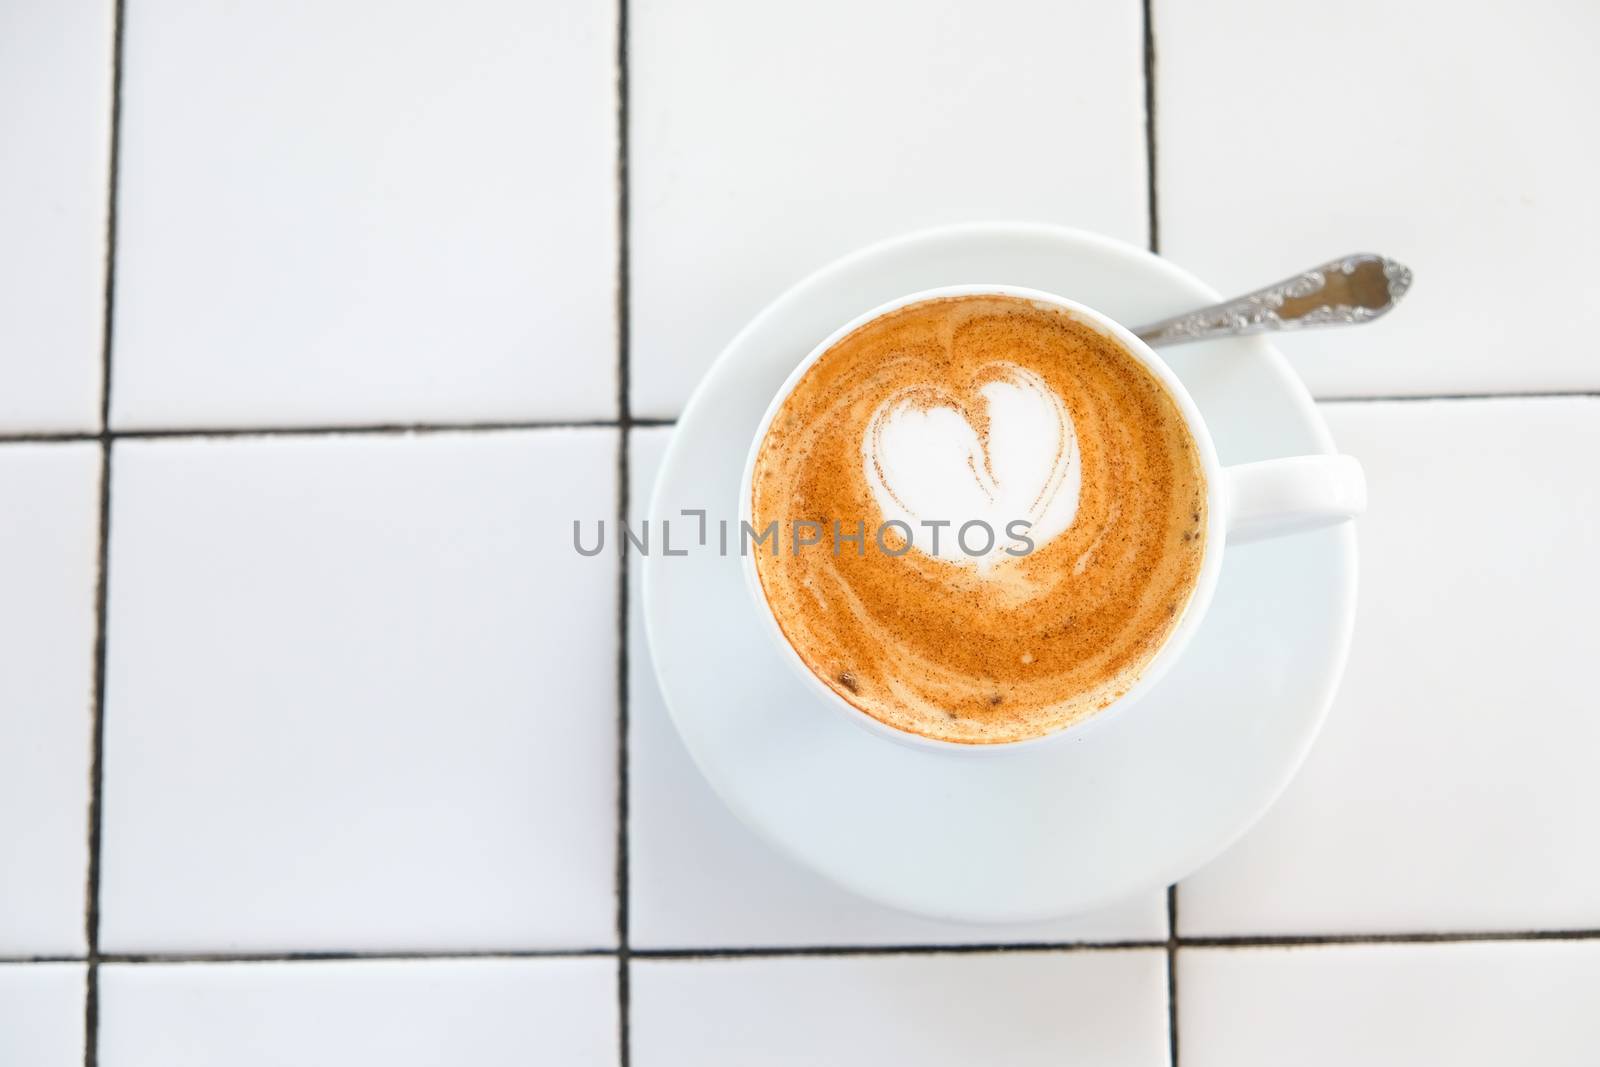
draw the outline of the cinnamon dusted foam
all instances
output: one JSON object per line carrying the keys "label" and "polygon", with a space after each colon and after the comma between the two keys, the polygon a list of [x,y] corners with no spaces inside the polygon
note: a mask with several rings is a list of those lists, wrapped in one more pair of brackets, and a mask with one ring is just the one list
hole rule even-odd
{"label": "cinnamon dusted foam", "polygon": [[1198,450],[1175,401],[1156,378],[1115,339],[1053,307],[1012,296],[979,295],[936,299],[895,310],[851,332],[815,362],[784,402],[759,448],[752,491],[753,526],[777,522],[780,536],[755,553],[760,584],[784,634],[813,673],[848,702],[890,726],[935,739],[976,744],[1018,741],[1055,731],[1102,709],[1130,688],[1179,622],[1198,579],[1205,546],[1205,484]]}

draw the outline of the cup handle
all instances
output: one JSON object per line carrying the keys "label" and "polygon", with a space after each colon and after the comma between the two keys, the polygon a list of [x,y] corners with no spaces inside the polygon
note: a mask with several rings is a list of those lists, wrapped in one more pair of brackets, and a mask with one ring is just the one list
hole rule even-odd
{"label": "cup handle", "polygon": [[1355,518],[1365,510],[1367,495],[1364,473],[1357,459],[1344,455],[1308,455],[1229,466],[1224,470],[1227,543],[1238,544],[1333,525]]}

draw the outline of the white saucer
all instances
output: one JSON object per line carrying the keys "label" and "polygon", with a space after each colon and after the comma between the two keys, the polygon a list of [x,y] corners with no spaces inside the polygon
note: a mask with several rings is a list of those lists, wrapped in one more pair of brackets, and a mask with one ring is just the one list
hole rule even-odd
{"label": "white saucer", "polygon": [[[701,548],[682,558],[648,557],[643,568],[644,619],[661,688],[687,748],[715,790],[737,815],[790,856],[863,896],[915,913],[972,921],[1026,921],[1085,911],[1179,879],[1224,849],[1264,813],[1292,777],[1319,729],[1343,669],[1355,610],[1355,534],[1349,526],[1229,549],[1211,610],[1182,660],[1140,704],[1084,736],[998,758],[968,758],[912,749],[871,735],[824,705],[795,677],[761,630],[736,557]],[[1063,228],[1032,224],[976,224],[920,233],[876,245],[834,263],[796,285],[756,317],[725,350],[689,402],[663,462],[649,514],[657,518],[705,507],[713,519],[736,517],[740,475],[751,437],[777,387],[817,341],[860,312],[905,293],[953,283],[1010,283],[1077,299],[1132,325],[1215,300],[1219,295],[1177,267],[1121,242]],[[1332,449],[1331,438],[1306,389],[1277,351],[1257,337],[1178,347],[1162,352],[1203,411],[1224,464]]]}

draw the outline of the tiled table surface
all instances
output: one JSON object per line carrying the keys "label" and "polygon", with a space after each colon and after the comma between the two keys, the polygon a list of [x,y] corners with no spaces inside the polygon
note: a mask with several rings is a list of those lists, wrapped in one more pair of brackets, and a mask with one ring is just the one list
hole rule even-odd
{"label": "tiled table surface", "polygon": [[[1583,673],[1600,645],[1600,368],[1587,347],[1600,325],[1587,249],[1599,238],[1600,145],[1581,108],[1600,91],[1600,6],[1553,0],[1450,8],[1357,0],[1340,6],[1154,0],[1148,73],[1146,11],[1127,2],[819,3],[782,12],[733,0],[423,4],[16,0],[0,9],[0,800],[0,1064],[597,1063],[1263,1064],[1592,1063],[1600,979],[1600,708]],[[567,523],[641,508],[676,414],[718,348],[763,302],[808,270],[864,242],[925,225],[985,217],[1056,220],[1147,243],[1231,291],[1347,250],[1382,249],[1415,267],[1420,281],[1403,311],[1358,335],[1293,337],[1282,344],[1371,478],[1355,651],[1325,733],[1289,793],[1245,840],[1180,886],[1089,917],[1022,928],[962,928],[885,912],[791,866],[732,820],[698,777],[666,718],[641,633],[636,583],[611,562],[573,560]]]}

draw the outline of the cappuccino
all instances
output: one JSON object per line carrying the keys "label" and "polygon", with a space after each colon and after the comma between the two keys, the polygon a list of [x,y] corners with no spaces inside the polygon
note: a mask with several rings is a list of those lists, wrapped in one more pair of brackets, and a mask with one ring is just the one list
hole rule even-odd
{"label": "cappuccino", "polygon": [[987,745],[1044,736],[1091,715],[1127,693],[1179,623],[1197,582],[1206,548],[1206,485],[1199,451],[1177,402],[1140,360],[1113,337],[1061,308],[1015,296],[973,295],[933,299],[892,310],[856,329],[825,351],[784,399],[757,449],[749,504],[755,527],[777,523],[779,544],[820,541],[805,551],[759,552],[754,559],[762,592],[786,639],[813,674],[851,705],[891,727],[942,741]]}

